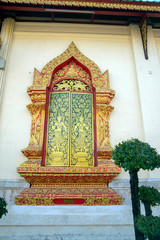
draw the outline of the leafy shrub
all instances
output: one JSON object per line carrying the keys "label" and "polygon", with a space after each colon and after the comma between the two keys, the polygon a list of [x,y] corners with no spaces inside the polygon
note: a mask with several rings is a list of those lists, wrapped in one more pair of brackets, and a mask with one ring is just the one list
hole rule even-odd
{"label": "leafy shrub", "polygon": [[145,235],[145,238],[149,238],[151,240],[159,240],[160,238],[160,217],[154,216],[156,217],[152,216],[142,216],[144,215],[140,216],[136,219],[136,223],[137,227],[139,230],[140,231]]}
{"label": "leafy shrub", "polygon": [[6,215],[6,213],[8,213],[7,209],[6,208],[7,204],[5,200],[4,199],[0,197],[0,217],[1,219],[4,214]]}
{"label": "leafy shrub", "polygon": [[154,187],[142,186],[140,188],[139,186],[140,199],[144,204],[147,203],[151,206],[153,207],[156,206],[160,205],[160,192],[156,189]]}
{"label": "leafy shrub", "polygon": [[142,142],[137,139],[132,139],[130,140],[124,141],[115,146],[115,148],[112,153],[112,157],[117,165],[124,168],[125,171],[133,171],[133,170],[138,172],[140,169],[147,170],[153,170],[158,167],[160,167],[160,155],[158,155],[157,150],[153,148],[147,143]]}
{"label": "leafy shrub", "polygon": [[[140,214],[140,201],[139,194],[138,181],[139,183],[138,176],[138,172],[140,169],[147,170],[153,170],[156,168],[160,167],[160,155],[158,155],[157,150],[153,148],[147,143],[142,142],[137,139],[133,139],[125,141],[124,141],[115,146],[115,148],[112,153],[112,157],[115,161],[115,165],[116,164],[120,167],[124,168],[125,171],[129,171],[130,177],[131,198],[132,204],[132,208],[134,224],[135,234],[136,240],[142,240],[144,239],[144,235],[139,230],[136,225],[136,218],[141,215]],[[152,213],[150,209],[148,216]]]}

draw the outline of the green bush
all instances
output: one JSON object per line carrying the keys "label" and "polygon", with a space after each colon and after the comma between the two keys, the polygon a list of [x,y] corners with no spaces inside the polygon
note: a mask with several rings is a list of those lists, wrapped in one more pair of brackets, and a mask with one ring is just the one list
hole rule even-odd
{"label": "green bush", "polygon": [[156,206],[160,205],[160,192],[156,189],[153,187],[145,186],[141,186],[140,188],[139,186],[140,199],[144,204],[147,203],[151,206],[153,207]]}
{"label": "green bush", "polygon": [[6,213],[8,213],[7,209],[6,208],[7,204],[5,200],[4,199],[0,197],[0,217],[1,219],[4,214],[6,215]]}
{"label": "green bush", "polygon": [[[140,214],[140,203],[139,192],[138,183],[139,181],[138,176],[138,172],[140,169],[147,170],[153,170],[156,168],[160,167],[160,155],[158,155],[157,150],[153,148],[147,143],[142,142],[137,139],[133,139],[125,141],[124,141],[115,146],[115,148],[112,153],[112,157],[116,164],[121,167],[124,168],[125,171],[129,171],[130,177],[131,198],[132,204],[133,219],[134,221],[135,234],[136,240],[144,240],[144,236],[139,230],[136,225],[136,218],[141,215]],[[151,214],[151,212],[148,213]]]}
{"label": "green bush", "polygon": [[140,169],[147,170],[153,170],[156,168],[160,167],[160,155],[158,155],[157,150],[153,148],[147,143],[142,142],[137,139],[132,139],[130,140],[124,141],[115,146],[115,148],[112,153],[112,157],[115,161],[115,165],[116,164],[121,167],[126,171],[137,171],[137,173]]}
{"label": "green bush", "polygon": [[140,231],[145,235],[145,238],[149,238],[151,240],[159,240],[160,238],[160,217],[148,216],[142,216],[144,215],[140,216],[136,219],[136,223],[137,227],[139,230]]}

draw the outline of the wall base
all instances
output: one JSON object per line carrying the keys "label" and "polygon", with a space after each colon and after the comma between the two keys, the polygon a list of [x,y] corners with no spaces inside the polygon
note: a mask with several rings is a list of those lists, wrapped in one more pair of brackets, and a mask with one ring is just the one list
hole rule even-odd
{"label": "wall base", "polygon": [[0,222],[0,240],[60,240],[107,240],[105,239],[114,240],[134,240],[134,235],[133,224],[131,210],[130,206],[89,206],[91,207],[83,206],[25,206],[21,206],[10,205],[8,208],[8,214],[5,216],[3,216]]}
{"label": "wall base", "polygon": [[[5,196],[10,204],[7,206],[8,210],[8,214],[0,219],[0,240],[135,240],[134,233],[132,212],[130,203],[126,200],[129,199],[129,189],[128,180],[117,180],[112,182],[112,187],[117,190],[122,197],[126,197],[122,205],[112,206],[19,206],[12,203],[16,192],[18,193],[22,187],[28,187],[26,182],[10,181],[2,181],[0,187],[1,196]],[[159,186],[158,181],[160,179],[154,180],[143,180],[140,184],[150,185],[155,187]],[[158,207],[153,208],[153,215],[158,216],[160,215],[160,208]],[[142,205],[142,214],[144,214],[144,209]],[[8,195],[13,192],[13,195]]]}
{"label": "wall base", "polygon": [[[14,179],[6,180],[0,180],[0,197],[4,197],[8,204],[15,204],[15,197],[17,197],[25,188],[29,188],[29,183],[28,183],[23,179],[12,180]],[[113,180],[109,185],[109,187],[113,189],[121,198],[122,196],[122,204],[131,204],[130,188],[129,183],[129,179],[113,179]],[[139,181],[139,185],[141,185],[152,186],[156,188],[160,191],[160,178],[156,178],[154,179],[140,179]]]}
{"label": "wall base", "polygon": [[77,185],[79,186],[73,185],[63,185],[63,186],[56,184],[58,185],[52,185],[48,187],[46,186],[41,185],[40,187],[34,187],[23,189],[25,190],[20,193],[20,195],[15,198],[15,203],[18,205],[41,205],[45,206],[62,205],[75,205],[94,206],[99,205],[97,206],[104,205],[121,205],[122,203],[122,199],[114,190],[109,188],[105,185]]}
{"label": "wall base", "polygon": [[[135,240],[134,234],[132,213],[130,205],[116,206],[24,206],[8,205],[8,214],[5,216],[3,216],[0,222],[0,240]],[[153,215],[160,215],[160,209],[157,207],[153,209]]]}

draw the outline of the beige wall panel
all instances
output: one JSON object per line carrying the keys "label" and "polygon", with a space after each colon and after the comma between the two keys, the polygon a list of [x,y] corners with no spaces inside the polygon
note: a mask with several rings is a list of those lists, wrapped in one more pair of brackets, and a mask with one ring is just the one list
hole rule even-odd
{"label": "beige wall panel", "polygon": [[160,62],[160,38],[156,38],[155,40],[156,42],[157,52],[159,60],[159,64]]}
{"label": "beige wall panel", "polygon": [[[98,65],[103,73],[107,68],[109,71],[111,89],[115,90],[116,94],[111,103],[115,108],[111,114],[110,121],[110,133],[111,145],[114,146],[121,141],[134,137],[144,140],[143,126],[141,117],[141,113],[134,60],[133,55],[131,41],[129,35],[123,33],[122,27],[122,35],[107,34],[107,30],[103,33],[96,34],[90,33],[62,33],[32,32],[28,30],[24,32],[22,31],[15,31],[9,60],[1,107],[0,122],[0,138],[1,144],[0,148],[1,170],[0,178],[5,179],[15,179],[20,178],[15,169],[26,159],[20,151],[29,144],[31,121],[30,112],[26,109],[26,105],[31,102],[27,94],[27,87],[32,85],[34,67],[41,71],[44,65],[58,55],[67,49],[72,40],[74,41],[79,50]],[[123,172],[118,178],[128,178],[128,174]],[[141,178],[147,177],[146,173],[142,173]]]}
{"label": "beige wall panel", "polygon": [[[160,67],[160,31],[159,29],[155,29],[153,32],[154,34],[156,46],[158,58],[159,60],[159,69]],[[150,171],[150,178],[159,178],[160,176],[160,169],[157,169],[153,171]],[[160,131],[158,126],[157,131],[160,137]],[[159,145],[159,149],[158,150],[160,154],[160,143]],[[159,102],[160,102],[158,98],[157,100]]]}
{"label": "beige wall panel", "polygon": [[159,65],[160,63],[160,29],[153,29],[153,32],[156,45],[157,52],[159,61]]}

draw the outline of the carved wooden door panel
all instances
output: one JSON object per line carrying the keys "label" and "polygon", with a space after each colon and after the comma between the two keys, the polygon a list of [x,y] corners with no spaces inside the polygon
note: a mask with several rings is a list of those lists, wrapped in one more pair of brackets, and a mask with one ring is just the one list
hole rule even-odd
{"label": "carved wooden door panel", "polygon": [[48,121],[46,143],[45,166],[72,166],[83,167],[94,166],[94,133],[93,110],[93,92],[71,92],[73,91],[62,92],[55,91],[49,93],[48,116]]}

